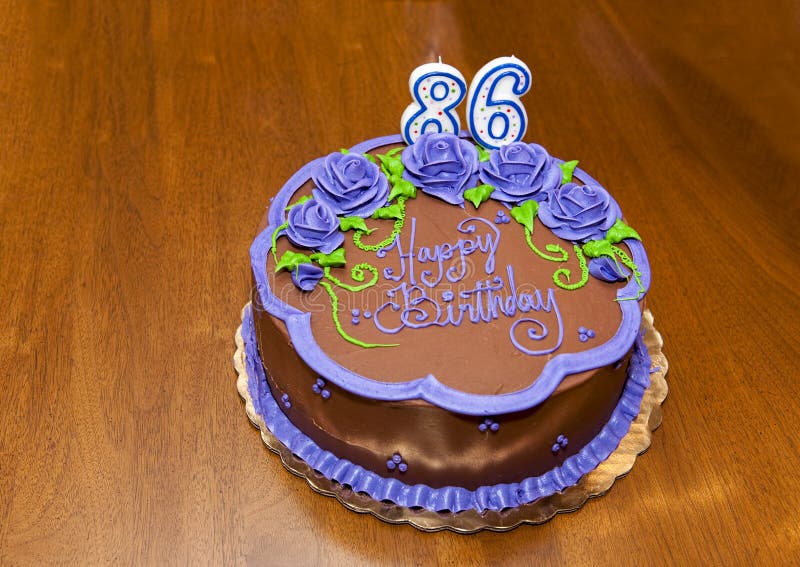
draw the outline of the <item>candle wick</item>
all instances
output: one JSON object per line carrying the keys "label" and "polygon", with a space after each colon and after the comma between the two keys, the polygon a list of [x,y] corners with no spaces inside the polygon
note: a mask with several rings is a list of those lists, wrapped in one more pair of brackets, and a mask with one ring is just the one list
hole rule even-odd
{"label": "candle wick", "polygon": [[438,60],[439,64],[442,64],[442,59],[441,55],[439,55]]}

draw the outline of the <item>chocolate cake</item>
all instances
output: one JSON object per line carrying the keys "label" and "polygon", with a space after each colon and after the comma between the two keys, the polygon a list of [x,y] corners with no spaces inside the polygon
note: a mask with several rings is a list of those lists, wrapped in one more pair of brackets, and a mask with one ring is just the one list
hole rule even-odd
{"label": "chocolate cake", "polygon": [[488,151],[467,135],[429,132],[407,145],[399,135],[375,139],[317,159],[302,167],[277,193],[250,251],[255,288],[242,328],[248,362],[261,385],[255,393],[270,431],[289,449],[325,477],[381,501],[440,512],[500,510],[525,504],[572,486],[613,452],[636,416],[649,381],[650,358],[641,337],[642,300],[651,280],[647,256],[636,231],[624,222],[620,208],[605,188],[572,162],[561,162],[539,145],[516,142]]}

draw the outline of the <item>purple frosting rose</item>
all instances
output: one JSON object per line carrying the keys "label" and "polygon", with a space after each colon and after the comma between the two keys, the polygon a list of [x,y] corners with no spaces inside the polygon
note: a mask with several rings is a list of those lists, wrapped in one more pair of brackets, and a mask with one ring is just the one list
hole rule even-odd
{"label": "purple frosting rose", "polygon": [[420,136],[415,143],[405,148],[402,153],[401,160],[405,169],[402,177],[424,192],[455,205],[464,204],[463,190],[475,187],[478,182],[477,172],[479,160],[478,152],[474,145],[450,133],[427,133]]}
{"label": "purple frosting rose", "polygon": [[626,280],[630,275],[630,271],[607,256],[602,256],[598,258],[591,258],[588,265],[589,273],[594,277],[607,282],[614,282]]}
{"label": "purple frosting rose", "polygon": [[590,184],[583,186],[572,183],[567,183],[547,193],[547,199],[542,202],[538,210],[538,216],[542,223],[548,227],[559,237],[574,242],[583,242],[604,238],[606,233],[622,215],[617,203],[602,186]]}
{"label": "purple frosting rose", "polygon": [[323,162],[312,174],[312,179],[317,186],[311,191],[315,199],[328,205],[337,215],[354,216],[365,218],[370,216],[379,208],[387,203],[390,187],[387,179],[381,172],[378,166],[368,160],[364,156],[354,153],[333,153],[325,157]]}
{"label": "purple frosting rose", "polygon": [[291,278],[294,284],[303,291],[312,291],[322,278],[324,273],[323,269],[313,264],[308,263],[304,263],[298,265],[291,273]]}
{"label": "purple frosting rose", "polygon": [[483,183],[493,186],[495,190],[490,197],[499,201],[515,204],[531,198],[540,201],[546,199],[546,192],[558,187],[561,181],[562,173],[558,165],[542,146],[535,144],[526,144],[522,142],[514,142],[490,153],[489,161],[480,163],[480,178]]}
{"label": "purple frosting rose", "polygon": [[291,242],[297,246],[316,250],[329,254],[344,242],[344,235],[339,229],[339,220],[333,210],[327,205],[314,199],[310,199],[291,208],[288,213],[288,225],[286,229],[286,235]]}

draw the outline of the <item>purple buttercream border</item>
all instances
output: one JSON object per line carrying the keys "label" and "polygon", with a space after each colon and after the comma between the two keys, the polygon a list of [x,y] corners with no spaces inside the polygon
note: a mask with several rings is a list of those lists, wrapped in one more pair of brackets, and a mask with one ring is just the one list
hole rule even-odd
{"label": "purple buttercream border", "polygon": [[[311,331],[311,314],[299,310],[278,299],[270,290],[265,270],[273,232],[285,221],[286,209],[294,194],[311,176],[311,171],[325,158],[317,158],[297,171],[281,189],[272,202],[268,214],[268,227],[257,236],[250,249],[251,263],[261,306],[272,315],[283,320],[294,345],[304,345],[297,352],[307,365],[324,377],[346,390],[360,396],[383,401],[401,401],[413,399],[422,399],[441,408],[467,415],[496,416],[533,407],[547,399],[566,376],[615,363],[627,353],[637,336],[641,322],[641,308],[638,301],[618,301],[623,316],[620,327],[612,338],[601,345],[580,353],[557,354],[545,366],[538,378],[527,388],[511,393],[493,396],[465,393],[446,386],[438,381],[432,374],[408,382],[388,383],[361,376],[338,364],[325,353],[316,342]],[[641,281],[645,291],[650,287],[650,271],[647,256],[641,243],[634,240],[626,240],[635,262],[641,271]],[[403,142],[400,134],[372,139],[353,146],[351,152],[363,153],[381,146]],[[618,298],[632,297],[638,293],[638,284],[633,279],[616,294]],[[575,174],[585,182],[598,183],[582,170],[576,169]],[[469,135],[465,132],[461,132],[462,138]]]}
{"label": "purple buttercream border", "polygon": [[455,513],[470,509],[499,511],[520,506],[561,491],[577,483],[583,475],[593,470],[615,450],[639,413],[644,393],[650,384],[650,356],[639,332],[636,337],[628,371],[628,377],[622,395],[609,420],[597,436],[578,452],[565,460],[563,464],[540,476],[527,478],[520,482],[485,486],[472,490],[456,486],[433,488],[422,484],[410,485],[395,479],[386,478],[322,449],[312,440],[291,423],[271,394],[258,350],[251,306],[247,305],[242,323],[242,335],[245,347],[246,367],[249,378],[248,388],[256,411],[263,419],[270,432],[293,453],[326,478],[351,487],[355,492],[362,492],[379,501],[387,500],[408,508],[421,507],[433,512],[448,511]]}

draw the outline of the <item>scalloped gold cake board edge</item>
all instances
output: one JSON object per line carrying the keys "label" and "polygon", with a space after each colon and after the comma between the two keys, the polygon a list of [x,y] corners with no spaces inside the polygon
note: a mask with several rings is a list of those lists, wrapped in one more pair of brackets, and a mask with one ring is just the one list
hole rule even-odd
{"label": "scalloped gold cake board edge", "polygon": [[260,430],[262,439],[268,448],[279,455],[285,468],[292,473],[305,479],[311,488],[318,493],[335,498],[352,511],[371,514],[383,521],[395,524],[407,523],[420,530],[429,532],[448,530],[463,534],[474,533],[483,530],[508,531],[522,524],[543,524],[558,514],[579,510],[588,499],[604,495],[612,486],[616,480],[630,472],[636,458],[650,447],[653,431],[660,426],[662,419],[662,404],[668,393],[666,378],[668,362],[662,351],[663,339],[653,325],[653,316],[649,310],[644,310],[642,326],[645,331],[644,341],[651,357],[651,383],[644,394],[639,414],[615,451],[595,469],[587,474],[576,484],[561,492],[512,509],[480,513],[475,510],[468,510],[457,513],[444,513],[409,508],[375,500],[363,493],[359,493],[326,478],[311,468],[306,462],[294,455],[270,432],[263,419],[255,410],[248,386],[250,378],[246,369],[246,357],[240,324],[235,337],[236,349],[233,360],[238,375],[237,388],[245,403],[247,415],[254,426]]}

